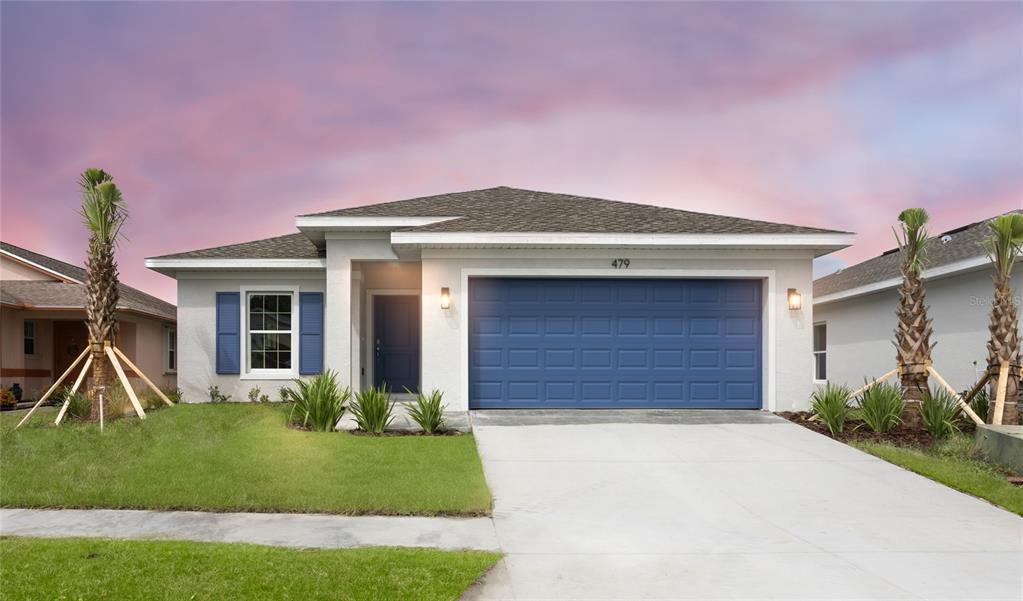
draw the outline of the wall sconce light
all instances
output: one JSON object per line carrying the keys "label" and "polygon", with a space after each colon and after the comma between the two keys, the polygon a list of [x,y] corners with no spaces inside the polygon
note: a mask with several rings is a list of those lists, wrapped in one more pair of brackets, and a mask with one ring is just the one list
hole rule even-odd
{"label": "wall sconce light", "polygon": [[789,310],[801,310],[801,294],[794,288],[789,288],[787,292],[787,302]]}
{"label": "wall sconce light", "polygon": [[446,310],[449,309],[451,304],[450,291],[448,287],[441,287],[441,293],[440,300],[441,308]]}

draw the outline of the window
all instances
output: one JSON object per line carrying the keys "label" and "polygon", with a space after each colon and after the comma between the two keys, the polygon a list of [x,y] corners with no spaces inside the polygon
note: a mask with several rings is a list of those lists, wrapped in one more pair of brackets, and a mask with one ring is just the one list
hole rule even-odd
{"label": "window", "polygon": [[826,323],[819,323],[813,325],[813,345],[814,367],[814,379],[822,381],[827,379],[827,357],[826,353],[827,347],[827,330]]}
{"label": "window", "polygon": [[165,364],[167,372],[176,372],[176,328],[170,327],[165,328]]}
{"label": "window", "polygon": [[24,321],[24,331],[23,354],[29,357],[36,355],[36,322],[28,320]]}
{"label": "window", "polygon": [[250,293],[248,297],[248,366],[250,371],[259,370],[292,370],[292,293]]}

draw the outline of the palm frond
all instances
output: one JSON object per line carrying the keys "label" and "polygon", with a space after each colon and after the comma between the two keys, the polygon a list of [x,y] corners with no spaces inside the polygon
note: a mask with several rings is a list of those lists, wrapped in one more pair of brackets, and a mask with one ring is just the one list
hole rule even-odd
{"label": "palm frond", "polygon": [[82,203],[80,214],[96,243],[101,244],[115,244],[120,234],[120,229],[128,215],[123,196],[110,175],[100,169],[87,169],[81,176],[79,182],[82,192]]}
{"label": "palm frond", "polygon": [[929,218],[925,208],[910,208],[902,211],[898,218],[901,225],[899,230],[893,230],[903,261],[903,268],[909,273],[919,274],[925,265],[927,248],[929,237],[925,226]]}
{"label": "palm frond", "polygon": [[989,235],[982,243],[999,276],[1007,278],[1011,276],[1012,269],[1023,248],[1023,214],[1017,213],[1011,213],[991,219],[988,223]]}

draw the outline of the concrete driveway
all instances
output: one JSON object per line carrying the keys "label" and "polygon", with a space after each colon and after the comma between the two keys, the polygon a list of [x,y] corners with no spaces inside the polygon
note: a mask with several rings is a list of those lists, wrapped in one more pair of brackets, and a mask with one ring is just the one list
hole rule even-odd
{"label": "concrete driveway", "polygon": [[771,415],[758,412],[503,412],[474,412],[473,423],[487,478],[495,497],[494,523],[505,558],[466,598],[470,599],[705,599],[1023,599],[1023,519],[980,500],[952,490]]}

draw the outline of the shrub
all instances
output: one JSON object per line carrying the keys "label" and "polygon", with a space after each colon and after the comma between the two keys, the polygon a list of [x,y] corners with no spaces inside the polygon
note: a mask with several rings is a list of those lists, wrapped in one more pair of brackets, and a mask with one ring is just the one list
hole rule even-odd
{"label": "shrub", "polygon": [[982,387],[974,396],[970,401],[969,406],[982,420],[987,421],[990,407],[990,399],[988,391],[986,387]]}
{"label": "shrub", "polygon": [[13,408],[17,406],[17,402],[16,398],[12,392],[6,389],[0,389],[0,408],[6,409]]}
{"label": "shrub", "polygon": [[356,399],[352,404],[351,411],[359,428],[369,433],[380,434],[390,425],[394,418],[393,411],[395,403],[391,399],[391,394],[385,385],[379,388],[370,388],[356,394]]}
{"label": "shrub", "polygon": [[214,385],[208,388],[208,392],[211,403],[218,403],[229,402],[231,398],[231,395],[225,395],[220,391],[218,386]]}
{"label": "shrub", "polygon": [[144,410],[148,412],[152,410],[159,409],[165,406],[164,401],[153,391],[149,388],[138,394],[138,398]]}
{"label": "shrub", "polygon": [[442,403],[442,391],[435,389],[427,395],[422,392],[414,393],[406,389],[409,394],[415,394],[415,401],[407,406],[407,414],[428,434],[433,434],[442,430],[444,426],[443,411],[445,407]]}
{"label": "shrub", "polygon": [[122,417],[130,413],[134,414],[134,408],[124,388],[118,383],[114,383],[106,387],[104,394],[104,415],[105,419],[114,419]]}
{"label": "shrub", "polygon": [[901,422],[901,416],[905,406],[900,385],[884,382],[876,384],[864,391],[859,401],[859,414],[864,423],[876,433],[886,433]]}
{"label": "shrub", "polygon": [[87,419],[91,411],[91,402],[86,394],[80,391],[71,393],[69,388],[65,388],[60,395],[61,403],[70,401],[67,412],[70,417],[77,419]]}
{"label": "shrub", "polygon": [[249,402],[256,403],[269,403],[270,399],[268,395],[262,393],[261,389],[258,387],[254,387],[249,390],[248,395]]}
{"label": "shrub", "polygon": [[811,397],[812,411],[827,427],[832,434],[843,432],[845,422],[849,417],[852,410],[848,402],[850,391],[847,386],[829,383],[822,387],[818,387]]}
{"label": "shrub", "polygon": [[333,430],[343,414],[350,396],[349,388],[339,389],[334,371],[328,370],[308,380],[297,379],[294,384],[298,389],[285,388],[280,391],[283,400],[295,402],[288,419],[291,423],[311,430],[329,432]]}
{"label": "shrub", "polygon": [[925,429],[936,439],[941,439],[951,434],[958,429],[954,421],[958,403],[957,399],[943,389],[925,391],[920,408],[921,416]]}
{"label": "shrub", "polygon": [[175,404],[182,402],[182,393],[180,388],[174,388],[167,388],[161,389],[164,394]]}

